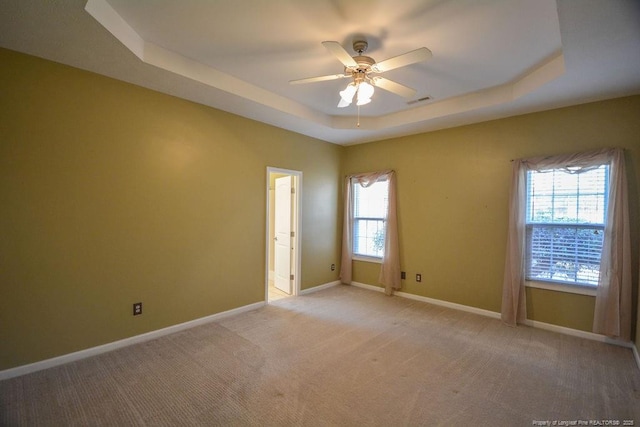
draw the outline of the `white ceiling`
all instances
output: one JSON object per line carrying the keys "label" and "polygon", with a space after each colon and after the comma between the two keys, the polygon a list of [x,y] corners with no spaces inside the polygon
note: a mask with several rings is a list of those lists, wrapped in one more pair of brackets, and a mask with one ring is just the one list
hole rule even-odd
{"label": "white ceiling", "polygon": [[[576,104],[640,93],[640,0],[311,0],[133,0],[3,0],[0,4],[0,46],[85,69],[338,144],[360,143]],[[289,80],[341,73],[344,66],[320,44],[323,40],[338,40],[349,52],[355,35],[364,35],[370,44],[366,54],[379,61],[425,46],[434,53],[430,60],[387,72],[383,76],[417,90],[415,97],[406,99],[377,88],[371,103],[360,108],[359,128],[356,106],[338,109],[339,92],[349,83],[345,79],[290,86]],[[410,102],[429,96],[429,101]]]}

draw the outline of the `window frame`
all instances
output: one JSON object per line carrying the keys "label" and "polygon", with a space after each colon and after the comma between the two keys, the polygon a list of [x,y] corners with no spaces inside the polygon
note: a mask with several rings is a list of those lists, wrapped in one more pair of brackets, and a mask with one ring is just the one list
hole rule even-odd
{"label": "window frame", "polygon": [[[530,222],[528,213],[531,196],[529,182],[530,172],[538,172],[530,169],[525,172],[525,191],[524,246],[524,261],[523,265],[524,269],[523,276],[526,287],[557,291],[576,294],[595,296],[597,292],[598,284],[568,282],[559,280],[535,278],[528,278],[529,268],[531,260],[531,248],[530,235],[535,227],[550,228],[598,229],[602,233],[603,239],[599,258],[600,262],[602,258],[602,249],[604,246],[604,236],[607,220],[610,185],[611,161],[598,162],[593,164],[596,169],[606,165],[604,181],[603,219],[602,223],[559,222],[549,221],[551,222],[533,221]],[[568,167],[552,167],[547,171],[558,171],[563,172]]]}
{"label": "window frame", "polygon": [[[356,233],[355,233],[357,221],[382,221],[384,230],[383,243],[386,239],[388,208],[388,200],[387,201],[387,212],[385,212],[385,216],[380,218],[367,216],[357,217],[356,214],[357,209],[356,188],[358,186],[365,189],[368,187],[362,187],[359,182],[353,180],[350,182],[351,188],[352,201],[351,220],[351,227],[352,233],[351,237],[352,255],[353,260],[382,264],[384,259],[384,244],[382,250],[382,255],[378,256],[360,253],[356,252]],[[389,188],[389,181],[386,177],[377,181],[371,185],[382,183],[385,183],[387,187],[386,189],[387,199],[388,199]]]}

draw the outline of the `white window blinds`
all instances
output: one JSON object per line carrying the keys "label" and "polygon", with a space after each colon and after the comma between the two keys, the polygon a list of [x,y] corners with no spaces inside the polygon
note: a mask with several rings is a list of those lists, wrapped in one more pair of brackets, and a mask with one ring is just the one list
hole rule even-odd
{"label": "white window blinds", "polygon": [[606,214],[608,187],[609,165],[603,165],[581,173],[571,173],[565,169],[555,169],[540,171],[529,170],[526,175],[526,265],[525,276],[527,280],[534,280],[596,286],[598,283]]}
{"label": "white window blinds", "polygon": [[357,255],[381,258],[384,256],[387,208],[388,204],[388,181],[378,181],[367,187],[364,187],[357,182],[352,183],[353,197],[353,253]]}

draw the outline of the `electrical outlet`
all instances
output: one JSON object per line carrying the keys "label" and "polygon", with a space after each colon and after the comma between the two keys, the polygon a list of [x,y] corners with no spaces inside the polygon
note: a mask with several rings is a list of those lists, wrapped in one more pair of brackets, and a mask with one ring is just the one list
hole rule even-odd
{"label": "electrical outlet", "polygon": [[142,313],[142,303],[140,302],[133,304],[133,315],[141,315]]}
{"label": "electrical outlet", "polygon": [[416,274],[416,282],[420,282],[422,281],[422,277],[421,274]]}
{"label": "electrical outlet", "polygon": [[334,271],[336,267],[335,264],[331,264],[331,271]]}
{"label": "electrical outlet", "polygon": [[402,280],[406,279],[406,272],[402,271],[401,274],[401,279],[404,279]]}

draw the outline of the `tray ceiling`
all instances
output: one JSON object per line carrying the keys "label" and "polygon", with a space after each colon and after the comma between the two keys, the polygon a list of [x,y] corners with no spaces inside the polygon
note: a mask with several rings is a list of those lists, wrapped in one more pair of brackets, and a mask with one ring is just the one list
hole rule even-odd
{"label": "tray ceiling", "polygon": [[[640,93],[640,3],[631,1],[473,0],[386,0],[246,1],[156,0],[71,0],[55,4],[44,0],[12,0],[0,4],[0,45],[107,75],[337,144],[359,143],[632,94]],[[290,86],[289,80],[343,72],[343,65],[320,44],[327,39],[340,42],[350,53],[353,38],[365,36],[370,46],[365,54],[379,61],[425,46],[434,53],[430,60],[387,72],[383,76],[415,89],[417,94],[409,100],[377,88],[370,104],[360,107],[337,108],[339,93],[349,81],[345,79]]]}

